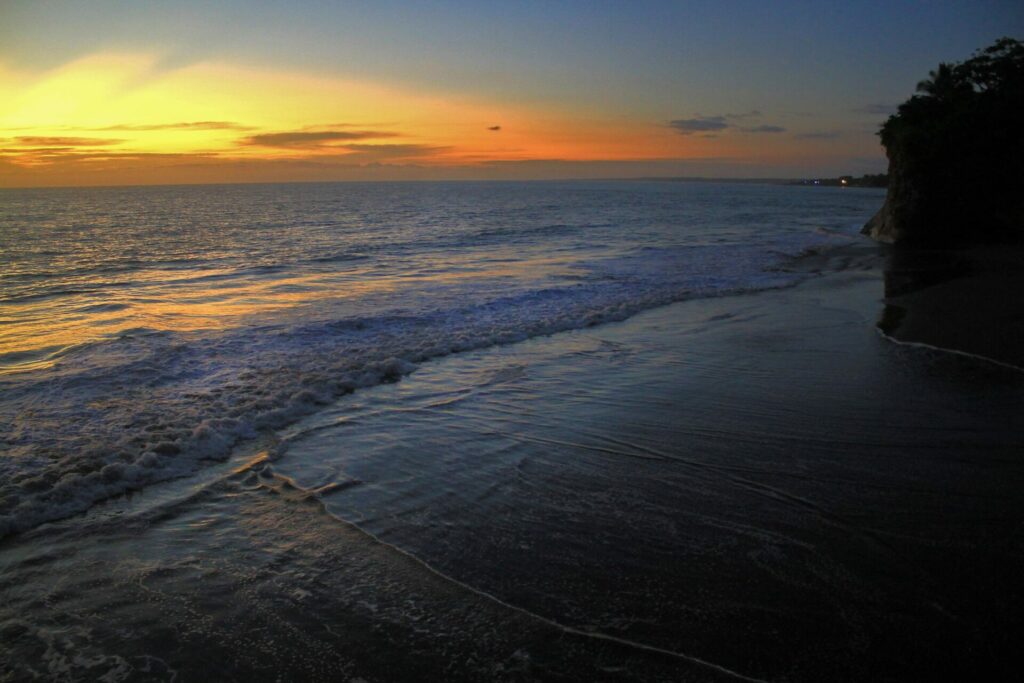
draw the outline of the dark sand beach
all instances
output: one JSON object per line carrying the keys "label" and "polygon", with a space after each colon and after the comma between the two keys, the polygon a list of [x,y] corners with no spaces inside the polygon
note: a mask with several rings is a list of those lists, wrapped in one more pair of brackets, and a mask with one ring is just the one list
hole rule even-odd
{"label": "dark sand beach", "polygon": [[921,344],[968,353],[1024,369],[1024,277],[1024,249],[1018,246],[991,246],[956,251],[903,249],[890,252],[886,266],[886,311],[881,324],[882,329],[898,341]]}
{"label": "dark sand beach", "polygon": [[4,541],[1,622],[9,653],[0,670],[9,681],[41,676],[141,680],[739,680],[818,681],[1000,679],[1012,674],[1022,628],[1019,570],[1024,560],[1024,468],[1019,410],[1024,403],[1024,373],[963,356],[893,343],[875,330],[888,305],[906,306],[896,337],[940,346],[931,304],[964,285],[982,287],[1011,273],[955,279],[895,296],[880,247],[866,243],[797,260],[790,267],[823,273],[795,288],[681,302],[617,322],[448,357],[425,364],[408,378],[355,393],[283,431],[274,444],[251,444],[225,465],[98,506],[88,513]]}

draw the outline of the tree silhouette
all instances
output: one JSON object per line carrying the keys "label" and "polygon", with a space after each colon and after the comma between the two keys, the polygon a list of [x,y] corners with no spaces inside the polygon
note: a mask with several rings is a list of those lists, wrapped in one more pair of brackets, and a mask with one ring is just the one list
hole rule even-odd
{"label": "tree silhouette", "polygon": [[1024,87],[1024,43],[1004,37],[961,63],[942,63],[917,85],[917,93],[900,105],[897,112],[884,123],[879,133],[890,160],[890,190],[884,210],[898,241],[947,242],[1001,241],[1024,238]]}
{"label": "tree silhouette", "polygon": [[954,96],[957,89],[957,85],[953,73],[953,66],[942,62],[936,70],[929,71],[929,79],[923,80],[918,83],[916,87],[917,92],[940,99],[949,99]]}

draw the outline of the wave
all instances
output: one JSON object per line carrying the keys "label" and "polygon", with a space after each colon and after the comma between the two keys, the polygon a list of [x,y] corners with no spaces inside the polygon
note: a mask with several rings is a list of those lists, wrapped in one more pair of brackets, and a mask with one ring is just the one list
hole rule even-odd
{"label": "wave", "polygon": [[475,302],[453,297],[449,306],[393,308],[371,315],[350,315],[297,323],[232,329],[217,334],[175,333],[124,335],[81,346],[44,372],[28,372],[0,378],[0,422],[11,426],[1,437],[10,457],[0,457],[0,537],[81,512],[99,501],[167,479],[189,475],[206,462],[224,460],[239,442],[281,428],[356,389],[397,380],[431,358],[624,319],[645,309],[685,299],[734,294],[792,285],[807,276],[768,269],[779,258],[758,247],[705,249],[639,249],[630,255],[588,265],[594,279],[512,293]]}

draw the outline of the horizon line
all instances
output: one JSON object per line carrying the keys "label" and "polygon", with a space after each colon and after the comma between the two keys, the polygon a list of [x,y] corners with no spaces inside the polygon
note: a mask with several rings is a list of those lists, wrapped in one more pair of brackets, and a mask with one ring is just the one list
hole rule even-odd
{"label": "horizon line", "polygon": [[[713,182],[739,184],[776,184],[801,183],[808,180],[835,179],[851,174],[834,175],[775,177],[770,176],[730,177],[702,176],[629,176],[550,178],[523,178],[511,179],[489,178],[434,179],[420,178],[387,180],[383,179],[305,180],[210,182],[149,183],[69,185],[50,185],[0,186],[0,191],[13,190],[88,189],[107,189],[153,187],[179,187],[271,185],[359,184],[386,184],[451,183],[469,184],[561,182]],[[854,186],[853,189],[875,189]]]}

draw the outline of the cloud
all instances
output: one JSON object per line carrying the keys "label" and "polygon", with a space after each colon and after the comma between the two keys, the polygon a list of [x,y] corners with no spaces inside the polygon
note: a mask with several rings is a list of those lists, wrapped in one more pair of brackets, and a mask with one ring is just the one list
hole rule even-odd
{"label": "cloud", "polygon": [[[339,147],[361,155],[378,159],[403,158],[417,156],[428,156],[443,151],[448,151],[450,147],[415,144],[347,144]],[[348,155],[347,159],[354,155]]]}
{"label": "cloud", "polygon": [[228,121],[198,121],[196,122],[180,122],[160,124],[117,124],[100,128],[82,129],[84,130],[107,131],[142,131],[165,130],[236,130],[241,131],[254,129],[251,127]]}
{"label": "cloud", "polygon": [[792,136],[796,139],[823,139],[821,140],[835,139],[841,136],[841,133],[837,131],[817,131],[813,132],[802,133]]}
{"label": "cloud", "polygon": [[96,150],[82,150],[70,147],[55,147],[51,148],[41,148],[15,149],[5,148],[0,150],[7,158],[15,161],[48,162],[46,163],[120,159],[122,160],[171,158],[216,157],[218,153],[210,152],[194,152],[172,153]]}
{"label": "cloud", "polygon": [[743,119],[762,116],[762,112],[756,109],[745,113],[733,114],[726,114],[722,116],[727,119]]}
{"label": "cloud", "polygon": [[11,155],[21,155],[60,152],[66,152],[74,150],[76,148],[64,146],[57,146],[55,147],[20,147],[10,148],[8,147],[0,148],[0,154]]}
{"label": "cloud", "polygon": [[489,126],[486,130],[493,131],[498,131],[502,130],[500,125],[495,125],[493,126]]}
{"label": "cloud", "polygon": [[873,103],[861,107],[855,108],[851,111],[857,113],[875,115],[885,115],[887,116],[895,113],[898,109],[898,105],[893,104]]}
{"label": "cloud", "polygon": [[[0,149],[0,164],[11,170],[17,175],[24,175],[26,179],[38,173],[55,178],[72,173],[57,184],[79,184],[92,176],[101,177],[109,173],[144,168],[158,168],[165,164],[201,160],[208,162],[217,159],[216,153],[155,153],[69,147],[37,148]],[[134,182],[129,174],[119,178],[118,184]]]}
{"label": "cloud", "polygon": [[304,131],[323,131],[347,128],[351,128],[368,125],[381,126],[394,125],[394,122],[389,123],[379,122],[368,124],[367,123],[359,124],[344,122],[338,122],[332,123],[322,123],[306,125],[299,130]]}
{"label": "cloud", "polygon": [[368,139],[397,137],[395,133],[376,131],[348,131],[324,130],[322,131],[294,131],[259,134],[240,139],[237,144],[245,146],[296,148],[304,148],[333,146],[326,143]]}
{"label": "cloud", "polygon": [[758,110],[753,110],[743,113],[731,113],[709,116],[697,114],[692,118],[671,120],[668,125],[682,135],[692,135],[696,134],[700,137],[713,137],[714,133],[731,129],[747,133],[778,133],[785,132],[785,128],[775,125],[766,124],[754,126],[740,126],[732,122],[761,116],[762,112]]}
{"label": "cloud", "polygon": [[725,120],[725,116],[720,115],[714,116],[705,116],[697,115],[696,117],[688,119],[678,119],[670,121],[667,125],[683,135],[690,135],[694,133],[723,130],[731,126]]}
{"label": "cloud", "polygon": [[15,139],[15,144],[20,146],[39,147],[85,147],[115,145],[126,141],[122,139],[78,137],[25,136],[20,136]]}
{"label": "cloud", "polygon": [[[214,152],[156,153],[89,146],[50,145],[46,146],[0,146],[0,161],[23,168],[76,168],[83,172],[96,173],[97,169],[118,168],[125,170],[164,161],[172,162],[187,161],[223,164],[237,164],[243,162],[239,158]],[[302,153],[300,158],[293,158],[292,161],[334,167],[339,165],[352,167],[379,164],[407,163],[411,160],[430,160],[453,149],[447,146],[416,144],[370,144],[353,143],[296,147]]]}

